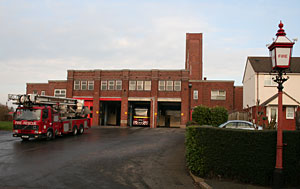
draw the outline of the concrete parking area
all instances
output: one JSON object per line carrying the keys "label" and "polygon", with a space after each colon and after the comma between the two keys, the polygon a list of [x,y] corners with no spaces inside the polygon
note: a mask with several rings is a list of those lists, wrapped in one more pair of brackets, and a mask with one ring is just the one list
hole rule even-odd
{"label": "concrete parking area", "polygon": [[145,128],[102,128],[98,127],[87,130],[82,136],[71,136],[59,137],[52,141],[42,141],[34,140],[22,143],[21,139],[12,137],[10,132],[0,131],[0,188],[110,188],[197,188],[190,176],[186,167],[184,155],[185,151],[184,146],[184,138],[185,130],[177,128],[171,129],[159,128],[155,129]]}

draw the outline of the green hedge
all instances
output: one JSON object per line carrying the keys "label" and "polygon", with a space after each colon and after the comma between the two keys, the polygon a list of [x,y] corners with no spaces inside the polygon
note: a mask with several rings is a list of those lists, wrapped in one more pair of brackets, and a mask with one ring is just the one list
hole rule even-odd
{"label": "green hedge", "polygon": [[[186,134],[186,158],[188,167],[193,174],[204,178],[220,176],[224,178],[228,178],[248,183],[263,185],[271,185],[276,159],[276,131],[253,131],[239,130],[223,129],[211,127],[188,127]],[[284,132],[284,142],[288,144],[284,149],[283,159],[284,173],[286,183],[291,186],[295,186],[300,185],[300,132],[296,131],[291,132]]]}
{"label": "green hedge", "polygon": [[227,121],[228,119],[228,113],[226,109],[226,108],[218,106],[211,108],[204,106],[198,106],[194,108],[192,115],[192,119],[200,125],[210,125],[217,126]]}

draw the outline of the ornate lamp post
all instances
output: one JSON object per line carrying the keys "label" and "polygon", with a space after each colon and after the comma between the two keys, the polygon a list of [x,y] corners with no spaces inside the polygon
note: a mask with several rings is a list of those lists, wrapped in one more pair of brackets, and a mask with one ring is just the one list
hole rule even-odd
{"label": "ornate lamp post", "polygon": [[288,80],[288,77],[284,77],[286,69],[290,68],[290,61],[294,42],[290,41],[286,36],[283,26],[282,22],[280,20],[279,29],[276,35],[277,37],[269,47],[270,54],[272,61],[272,67],[273,71],[277,72],[276,78],[272,78],[278,85],[278,114],[277,137],[277,141],[276,160],[276,164],[274,173],[273,182],[274,186],[280,188],[283,184],[283,179],[282,172],[283,168],[282,163],[283,141],[282,139],[283,137],[282,132],[283,128],[283,124],[282,99],[283,83]]}

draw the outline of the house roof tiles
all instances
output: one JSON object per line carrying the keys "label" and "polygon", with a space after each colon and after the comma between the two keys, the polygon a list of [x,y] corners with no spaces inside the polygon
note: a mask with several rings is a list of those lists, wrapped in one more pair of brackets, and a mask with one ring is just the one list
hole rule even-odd
{"label": "house roof tiles", "polygon": [[[269,57],[248,57],[249,61],[253,68],[255,72],[257,72],[270,73],[272,70],[272,65],[271,58]],[[293,57],[292,56],[291,61],[290,69],[285,72],[289,73],[300,73],[300,57]]]}

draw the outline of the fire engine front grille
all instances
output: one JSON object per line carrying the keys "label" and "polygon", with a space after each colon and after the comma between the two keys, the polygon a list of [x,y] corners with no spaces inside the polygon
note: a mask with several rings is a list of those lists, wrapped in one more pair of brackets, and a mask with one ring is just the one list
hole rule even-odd
{"label": "fire engine front grille", "polygon": [[13,129],[31,130],[38,130],[39,126],[35,125],[15,125],[14,124]]}

